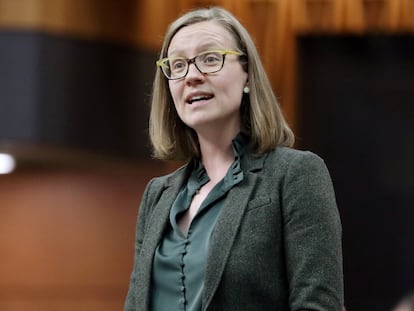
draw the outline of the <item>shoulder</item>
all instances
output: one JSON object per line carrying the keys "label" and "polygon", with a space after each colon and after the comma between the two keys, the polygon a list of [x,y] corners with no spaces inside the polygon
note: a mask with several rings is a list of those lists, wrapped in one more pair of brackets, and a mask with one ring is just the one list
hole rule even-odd
{"label": "shoulder", "polygon": [[188,165],[184,165],[175,171],[171,173],[165,175],[154,177],[150,180],[146,186],[144,193],[143,193],[141,209],[147,210],[156,204],[166,189],[170,189],[174,192],[183,184],[187,169]]}
{"label": "shoulder", "polygon": [[165,175],[154,177],[151,179],[147,186],[147,188],[151,190],[151,191],[155,191],[158,189],[162,189],[169,186],[169,185],[173,185],[181,182],[183,178],[187,175],[187,171],[191,168],[189,168],[190,164],[185,164],[174,171]]}
{"label": "shoulder", "polygon": [[316,166],[320,166],[325,167],[324,161],[321,157],[314,153],[310,151],[305,151],[291,148],[287,147],[277,147],[269,152],[266,157],[266,161],[268,164],[288,169],[289,168],[299,167]]}
{"label": "shoulder", "polygon": [[296,181],[301,180],[303,184],[311,183],[320,185],[323,187],[331,184],[331,177],[325,162],[320,156],[310,151],[304,151],[286,147],[278,147],[268,153],[264,163],[265,173],[273,177],[277,177],[282,178],[283,183],[288,183],[291,181]]}

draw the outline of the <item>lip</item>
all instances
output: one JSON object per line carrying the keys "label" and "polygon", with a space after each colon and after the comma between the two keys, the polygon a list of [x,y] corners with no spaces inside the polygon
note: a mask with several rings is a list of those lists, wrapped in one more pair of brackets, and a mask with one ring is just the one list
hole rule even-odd
{"label": "lip", "polygon": [[214,95],[212,93],[200,91],[196,91],[198,92],[193,92],[189,94],[185,97],[185,103],[190,104],[190,100],[194,97],[199,96],[205,96],[214,97]]}

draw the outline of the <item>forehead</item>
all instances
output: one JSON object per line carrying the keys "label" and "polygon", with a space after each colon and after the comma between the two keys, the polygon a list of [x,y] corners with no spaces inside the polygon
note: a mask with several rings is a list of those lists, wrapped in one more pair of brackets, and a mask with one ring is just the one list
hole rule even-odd
{"label": "forehead", "polygon": [[235,48],[235,41],[232,35],[225,27],[218,23],[213,21],[205,21],[183,27],[173,36],[168,49],[168,54],[192,54],[210,48]]}

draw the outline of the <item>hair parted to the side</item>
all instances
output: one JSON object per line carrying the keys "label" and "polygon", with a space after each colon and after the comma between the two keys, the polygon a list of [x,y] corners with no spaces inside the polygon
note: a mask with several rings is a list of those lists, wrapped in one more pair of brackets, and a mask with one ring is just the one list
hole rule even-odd
{"label": "hair parted to the side", "polygon": [[[160,54],[160,58],[166,57],[171,40],[180,29],[186,26],[205,21],[213,21],[223,26],[234,38],[239,50],[246,55],[240,57],[240,61],[248,75],[249,94],[243,94],[243,101],[240,107],[242,132],[248,134],[257,153],[264,153],[278,146],[294,146],[294,135],[283,116],[282,112],[262,64],[253,40],[247,31],[233,15],[224,9],[217,7],[210,8],[200,9],[189,12],[175,20],[169,27],[164,39]],[[154,157],[166,160],[187,160],[200,155],[198,140],[195,131],[184,124],[180,119],[177,113],[169,90],[168,81],[159,69],[156,72],[153,86],[149,125],[150,138],[154,151]]]}

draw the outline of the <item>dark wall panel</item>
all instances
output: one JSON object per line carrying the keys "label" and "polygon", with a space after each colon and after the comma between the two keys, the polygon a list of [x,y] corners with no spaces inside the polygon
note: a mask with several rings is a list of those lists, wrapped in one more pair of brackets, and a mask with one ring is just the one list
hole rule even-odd
{"label": "dark wall panel", "polygon": [[0,141],[13,141],[53,145],[123,156],[149,156],[149,146],[147,136],[147,123],[149,96],[155,68],[156,54],[152,52],[121,45],[54,36],[36,32],[11,32],[1,31],[0,36],[0,66],[2,73],[0,77]]}
{"label": "dark wall panel", "polygon": [[36,36],[23,36],[11,33],[0,32],[0,137],[2,140],[7,139],[29,141],[37,136],[36,116],[39,97],[39,89],[37,88],[38,76],[37,66],[39,61],[39,38]]}
{"label": "dark wall panel", "polygon": [[414,229],[413,224],[414,215],[414,36],[307,36],[299,39],[300,63],[300,124],[299,143],[302,148],[310,149],[318,153],[326,160],[335,184],[339,208],[342,216],[343,226],[344,259],[346,299],[348,310],[355,311],[375,310],[380,311],[389,311],[402,295],[414,289]]}

